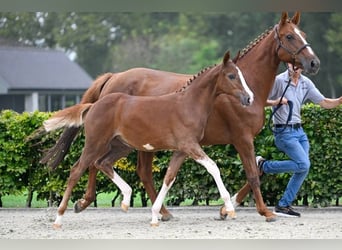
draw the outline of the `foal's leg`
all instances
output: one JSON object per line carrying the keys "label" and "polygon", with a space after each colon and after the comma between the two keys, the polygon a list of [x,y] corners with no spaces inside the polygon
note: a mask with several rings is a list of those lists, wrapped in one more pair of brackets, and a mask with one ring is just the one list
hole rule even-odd
{"label": "foal's leg", "polygon": [[67,187],[64,194],[61,202],[58,208],[57,213],[57,217],[53,225],[55,229],[61,228],[62,222],[62,217],[64,213],[67,208],[68,202],[70,198],[73,189],[84,172],[85,172],[87,165],[83,164],[81,160],[82,160],[82,155],[81,157],[74,165],[70,172],[69,179],[68,177]]}
{"label": "foal's leg", "polygon": [[[152,168],[152,163],[154,155],[154,153],[152,152],[146,152],[138,151],[137,172],[137,173],[141,180],[148,195],[152,202],[152,204],[155,202],[157,195],[156,189],[155,189],[153,181]],[[162,215],[161,221],[167,221],[171,219],[172,218],[172,214],[162,205],[160,212]]]}
{"label": "foal's leg", "polygon": [[114,171],[113,167],[113,163],[119,159],[128,155],[132,150],[132,149],[123,144],[117,139],[113,139],[110,146],[111,146],[110,150],[102,156],[102,157],[95,161],[95,167],[108,176],[112,180],[114,184],[116,184],[121,191],[123,195],[123,200],[121,204],[122,210],[127,211],[129,206],[132,192],[132,188]]}
{"label": "foal's leg", "polygon": [[184,161],[187,155],[183,152],[179,151],[175,151],[172,156],[165,176],[164,179],[162,187],[158,194],[158,195],[152,206],[152,215],[151,226],[158,226],[158,216],[164,200],[168,191],[171,187],[175,180],[178,171],[181,165]]}
{"label": "foal's leg", "polygon": [[75,213],[79,213],[83,211],[85,209],[95,200],[96,196],[96,177],[98,170],[96,167],[92,165],[92,166],[89,167],[89,171],[87,188],[86,192],[82,199],[79,199],[74,205],[74,211]]}
{"label": "foal's leg", "polygon": [[225,217],[227,214],[230,218],[235,219],[236,217],[235,209],[231,201],[229,192],[227,190],[222,180],[219,169],[215,162],[205,154],[205,152],[199,147],[195,155],[191,155],[192,158],[197,162],[204,166],[207,170],[213,177],[219,190],[221,198],[223,199],[225,206],[221,209],[220,213],[221,217]]}
{"label": "foal's leg", "polygon": [[[86,192],[83,198],[77,201],[74,205],[74,211],[77,213],[81,212],[85,209],[95,200],[96,196],[96,177],[98,170],[95,166],[91,166],[89,169],[88,182]],[[114,162],[120,158],[126,156],[132,149],[126,146],[120,142],[116,140],[115,141],[116,146],[119,146],[121,154],[119,156],[118,152],[114,152],[112,158],[107,160],[110,161]],[[152,165],[151,167],[151,174],[152,172]],[[152,186],[152,187],[154,191],[154,187]]]}

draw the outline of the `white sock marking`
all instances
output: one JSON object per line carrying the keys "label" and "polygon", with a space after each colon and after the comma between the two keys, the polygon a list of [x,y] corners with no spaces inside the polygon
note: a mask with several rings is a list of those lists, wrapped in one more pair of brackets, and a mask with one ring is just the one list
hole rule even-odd
{"label": "white sock marking", "polygon": [[226,211],[233,211],[235,210],[233,205],[230,199],[230,195],[223,183],[222,178],[221,178],[219,169],[214,161],[212,160],[207,156],[203,157],[205,158],[197,159],[196,161],[205,167],[207,170],[213,177],[219,190],[222,199],[224,200]]}
{"label": "white sock marking", "polygon": [[161,189],[162,190],[160,190],[156,199],[151,209],[152,213],[152,217],[151,224],[155,224],[154,225],[158,224],[158,216],[164,200],[167,194],[167,193],[173,184],[175,180],[174,178],[171,183],[167,186],[164,181]]}
{"label": "white sock marking", "polygon": [[130,205],[130,201],[132,190],[132,188],[116,173],[113,169],[114,174],[114,178],[112,180],[119,188],[121,191],[123,195],[123,201],[122,201],[125,205],[129,206]]}
{"label": "white sock marking", "polygon": [[62,223],[62,215],[57,214],[56,220],[55,220],[54,224],[57,225],[61,225]]}

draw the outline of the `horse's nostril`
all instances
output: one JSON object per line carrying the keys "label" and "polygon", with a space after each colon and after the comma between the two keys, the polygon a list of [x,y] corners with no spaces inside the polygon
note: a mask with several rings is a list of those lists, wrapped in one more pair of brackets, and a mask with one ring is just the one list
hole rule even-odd
{"label": "horse's nostril", "polygon": [[321,66],[320,65],[320,61],[318,60],[312,60],[311,63],[311,67],[313,68]]}

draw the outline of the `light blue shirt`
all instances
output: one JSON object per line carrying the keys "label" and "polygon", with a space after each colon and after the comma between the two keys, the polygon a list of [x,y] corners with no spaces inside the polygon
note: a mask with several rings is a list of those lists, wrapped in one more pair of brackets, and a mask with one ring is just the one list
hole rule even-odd
{"label": "light blue shirt", "polygon": [[[289,124],[301,123],[301,107],[306,101],[310,101],[316,104],[320,103],[325,98],[309,78],[301,74],[298,80],[298,85],[291,83],[284,96],[287,99],[293,102],[292,118],[289,122]],[[269,95],[268,99],[274,100],[281,97],[288,83],[289,79],[289,74],[287,69],[286,71],[276,76],[275,82],[273,87]],[[289,110],[289,105],[282,105],[273,116],[273,124],[286,124],[288,116]]]}

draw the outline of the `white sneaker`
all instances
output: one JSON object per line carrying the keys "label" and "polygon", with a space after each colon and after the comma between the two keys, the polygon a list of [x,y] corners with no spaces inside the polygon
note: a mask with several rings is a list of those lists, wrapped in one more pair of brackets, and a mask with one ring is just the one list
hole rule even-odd
{"label": "white sneaker", "polygon": [[262,165],[265,160],[262,156],[256,156],[256,163],[258,168],[259,174],[259,176],[262,176],[264,172],[263,173]]}

